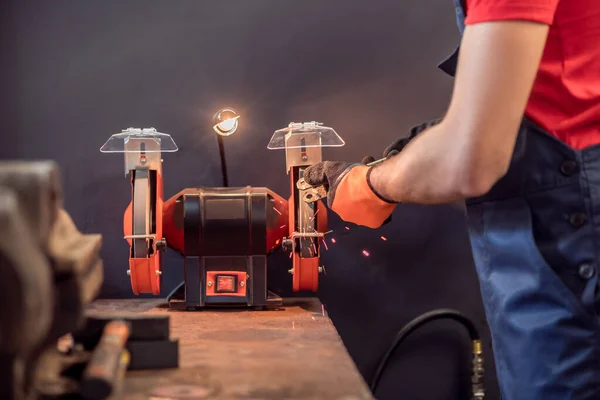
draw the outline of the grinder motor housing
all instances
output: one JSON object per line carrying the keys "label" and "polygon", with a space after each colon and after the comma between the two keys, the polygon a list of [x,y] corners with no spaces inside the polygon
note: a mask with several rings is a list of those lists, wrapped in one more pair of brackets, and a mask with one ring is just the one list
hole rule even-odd
{"label": "grinder motor housing", "polygon": [[[281,304],[281,298],[267,290],[267,254],[279,247],[285,233],[287,202],[268,189],[247,187],[243,188],[209,188],[185,189],[165,204],[165,232],[169,245],[184,256],[184,306],[189,307],[203,307],[213,305],[247,306],[260,307]],[[168,238],[175,239],[171,243]]]}

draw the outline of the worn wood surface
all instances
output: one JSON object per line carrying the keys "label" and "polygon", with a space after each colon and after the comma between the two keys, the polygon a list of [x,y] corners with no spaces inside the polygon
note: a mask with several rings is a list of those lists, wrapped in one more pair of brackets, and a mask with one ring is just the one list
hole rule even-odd
{"label": "worn wood surface", "polygon": [[99,300],[90,306],[90,311],[103,313],[138,312],[153,314],[169,314],[171,322],[171,337],[180,339],[180,368],[172,370],[144,371],[132,371],[127,374],[122,396],[123,400],[250,399],[325,399],[348,400],[371,399],[371,394],[344,347],[330,319],[322,314],[321,305],[317,299],[289,299],[280,310],[258,311],[203,311],[193,312],[170,310],[163,301],[149,300]]}

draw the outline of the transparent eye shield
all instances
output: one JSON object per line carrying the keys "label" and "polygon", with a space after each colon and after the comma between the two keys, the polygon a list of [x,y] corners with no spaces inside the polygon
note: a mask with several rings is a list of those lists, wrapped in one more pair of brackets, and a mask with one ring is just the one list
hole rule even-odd
{"label": "transparent eye shield", "polygon": [[[113,134],[99,150],[104,153],[123,153],[138,152],[142,151],[147,153],[166,152],[177,152],[178,148],[171,135],[159,132],[154,128],[130,128],[123,130],[121,133]],[[135,146],[127,146],[133,142],[137,142]]]}
{"label": "transparent eye shield", "polygon": [[345,145],[344,141],[333,128],[327,127],[317,122],[316,121],[301,123],[291,123],[286,127],[275,131],[267,147],[269,150],[302,148],[325,147],[340,147]]}

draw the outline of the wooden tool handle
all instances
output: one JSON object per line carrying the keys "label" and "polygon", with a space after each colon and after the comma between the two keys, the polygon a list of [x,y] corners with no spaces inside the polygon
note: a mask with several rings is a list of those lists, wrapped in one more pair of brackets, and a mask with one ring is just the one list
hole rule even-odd
{"label": "wooden tool handle", "polygon": [[94,350],[91,358],[83,373],[81,385],[81,394],[85,400],[103,400],[109,397],[117,384],[118,380],[123,378],[119,372],[122,368],[123,361],[127,362],[127,357],[122,357],[130,333],[128,324],[123,321],[111,321],[105,327],[101,338]]}

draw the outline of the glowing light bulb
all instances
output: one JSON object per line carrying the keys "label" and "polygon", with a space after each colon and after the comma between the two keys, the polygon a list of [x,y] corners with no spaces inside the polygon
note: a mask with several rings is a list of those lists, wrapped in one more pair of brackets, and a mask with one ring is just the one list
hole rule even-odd
{"label": "glowing light bulb", "polygon": [[229,136],[236,132],[239,126],[239,120],[240,116],[236,112],[236,111],[230,108],[225,108],[218,111],[215,115],[213,119],[214,124],[213,128],[216,133],[222,136]]}
{"label": "glowing light bulb", "polygon": [[237,118],[231,118],[222,122],[217,125],[220,131],[224,131],[226,132],[231,131],[235,129],[237,124]]}

